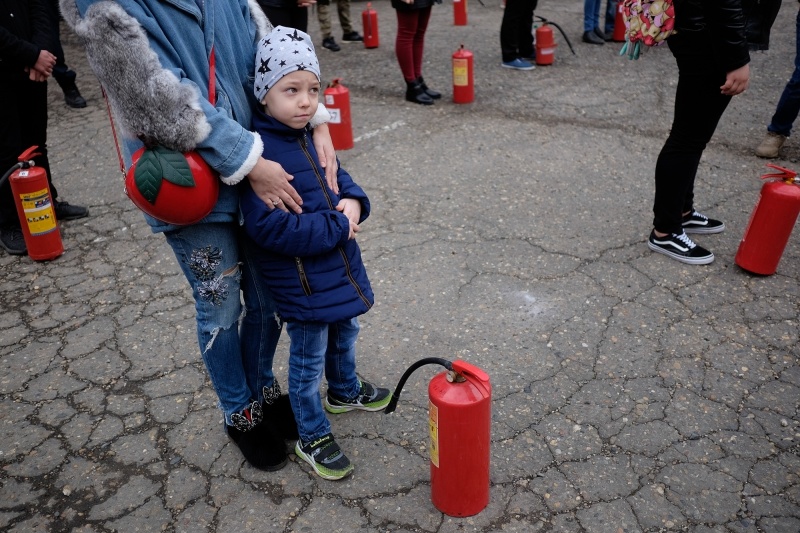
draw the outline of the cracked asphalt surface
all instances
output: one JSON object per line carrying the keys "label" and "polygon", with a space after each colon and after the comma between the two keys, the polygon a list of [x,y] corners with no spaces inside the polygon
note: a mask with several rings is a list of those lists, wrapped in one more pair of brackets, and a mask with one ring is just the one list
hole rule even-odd
{"label": "cracked asphalt surface", "polygon": [[[67,109],[55,83],[51,83],[49,145],[56,182],[64,200],[90,207],[91,217],[61,224],[65,255],[46,263],[0,253],[0,530],[12,532],[507,532],[606,532],[797,533],[800,529],[800,374],[798,336],[800,249],[796,230],[773,277],[752,276],[732,262],[760,188],[766,162],[752,155],[793,67],[795,2],[784,2],[767,53],[753,53],[751,88],[732,102],[701,162],[696,189],[697,209],[727,222],[723,235],[696,237],[718,257],[711,266],[685,266],[648,250],[655,160],[670,125],[677,70],[667,49],[652,50],[636,63],[617,56],[619,45],[592,46],[581,43],[582,1],[542,1],[536,14],[559,23],[573,44],[576,56],[558,32],[555,64],[524,73],[500,68],[498,34],[502,12],[497,0],[469,3],[469,26],[454,27],[450,3],[435,7],[426,43],[425,81],[446,95],[432,108],[403,102],[403,83],[393,54],[394,14],[387,1],[375,2],[382,36],[379,49],[346,44],[338,54],[321,49],[315,16],[310,23],[326,81],[339,76],[351,92],[355,149],[339,153],[343,164],[371,196],[374,212],[359,235],[377,304],[362,320],[358,370],[377,384],[393,388],[407,366],[423,357],[463,358],[488,372],[493,386],[490,504],[477,516],[452,519],[431,504],[427,443],[427,382],[440,370],[427,366],[411,376],[395,414],[353,413],[331,417],[335,434],[357,469],[341,483],[322,480],[295,458],[279,473],[251,469],[222,431],[222,419],[198,353],[190,293],[162,236],[153,236],[135,208],[125,197],[103,99],[78,42],[62,28],[68,61],[90,106],[82,110]],[[475,53],[476,102],[465,106],[451,103],[451,55],[461,43]],[[800,143],[791,137],[777,163],[800,171]],[[288,346],[283,338],[275,366],[285,388]],[[366,3],[352,3],[356,21]]]}

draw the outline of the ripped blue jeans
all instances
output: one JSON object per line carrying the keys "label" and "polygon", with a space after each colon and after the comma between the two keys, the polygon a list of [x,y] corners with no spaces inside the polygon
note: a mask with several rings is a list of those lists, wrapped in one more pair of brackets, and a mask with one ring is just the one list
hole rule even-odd
{"label": "ripped blue jeans", "polygon": [[271,387],[274,381],[272,363],[281,328],[275,317],[275,305],[265,287],[255,282],[251,268],[252,262],[248,249],[240,238],[239,226],[233,222],[196,224],[164,233],[191,287],[195,303],[197,334],[201,354],[227,423],[231,425],[231,415],[242,411],[254,401],[262,401],[264,387]]}

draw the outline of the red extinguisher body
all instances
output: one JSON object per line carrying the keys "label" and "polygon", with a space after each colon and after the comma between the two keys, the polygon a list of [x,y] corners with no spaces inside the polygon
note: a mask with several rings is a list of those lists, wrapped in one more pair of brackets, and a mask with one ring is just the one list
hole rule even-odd
{"label": "red extinguisher body", "polygon": [[467,25],[467,0],[454,0],[454,25],[458,26],[462,26]]}
{"label": "red extinguisher body", "polygon": [[613,41],[618,42],[624,42],[625,40],[626,28],[624,18],[624,8],[621,0],[617,0],[617,5],[615,19],[614,29],[612,37]]}
{"label": "red extinguisher body", "polygon": [[[753,211],[735,257],[736,264],[750,272],[763,275],[770,275],[775,273],[780,260],[800,212],[800,187],[795,180],[796,173],[772,165],[768,165],[789,174],[789,179],[785,181],[769,181],[762,186],[760,196]],[[786,173],[781,175],[769,175],[764,177],[786,177]]]}
{"label": "red extinguisher body", "polygon": [[49,260],[60,256],[64,250],[55,214],[54,204],[45,169],[41,167],[32,166],[32,159],[38,146],[33,146],[19,156],[18,161],[26,165],[10,174],[9,181],[29,256],[35,260]]}
{"label": "red extinguisher body", "polygon": [[354,148],[351,118],[350,105],[349,89],[340,83],[341,78],[335,78],[328,87],[324,90],[324,104],[331,115],[331,119],[328,123],[330,133],[333,145],[336,150],[345,150]]}
{"label": "red extinguisher body", "polygon": [[[432,502],[437,509],[450,516],[461,517],[475,515],[484,509],[489,503],[490,473],[491,385],[488,375],[480,369],[463,361],[453,361],[453,370],[437,374],[429,384],[429,414],[431,489]],[[459,379],[453,380],[454,373]]]}
{"label": "red extinguisher body", "polygon": [[554,60],[556,44],[554,38],[554,34],[552,29],[548,24],[544,23],[536,29],[535,34],[536,62],[537,65],[549,65],[553,64]]}
{"label": "red extinguisher body", "polygon": [[377,11],[371,8],[371,3],[367,3],[367,8],[362,13],[362,26],[364,34],[363,37],[364,46],[369,49],[379,47],[379,37],[378,20]]}
{"label": "red extinguisher body", "polygon": [[472,52],[464,48],[463,43],[459,49],[452,55],[453,73],[453,99],[454,103],[470,103],[474,101],[474,90],[473,67],[474,57]]}

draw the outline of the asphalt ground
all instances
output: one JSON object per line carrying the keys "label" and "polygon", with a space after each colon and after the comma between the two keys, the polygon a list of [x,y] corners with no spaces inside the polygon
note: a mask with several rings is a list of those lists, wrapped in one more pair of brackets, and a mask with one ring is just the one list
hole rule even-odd
{"label": "asphalt ground", "polygon": [[[153,235],[124,193],[104,102],[77,40],[62,27],[67,58],[90,105],[81,111],[66,107],[57,86],[51,82],[49,145],[55,179],[63,199],[90,207],[90,218],[60,224],[66,253],[49,263],[0,253],[0,530],[19,532],[468,532],[800,532],[800,374],[798,340],[800,248],[795,230],[774,276],[756,276],[739,269],[733,259],[759,192],[766,162],[753,155],[793,67],[795,2],[784,2],[767,52],[753,53],[751,89],[732,101],[702,159],[696,186],[696,208],[727,223],[725,233],[695,239],[717,255],[709,266],[687,266],[648,250],[655,160],[669,129],[677,71],[668,49],[653,49],[636,62],[618,56],[619,44],[581,44],[583,2],[541,0],[537,15],[559,23],[576,52],[558,31],[555,62],[527,73],[501,68],[499,50],[500,2],[469,2],[467,26],[454,26],[451,2],[435,7],[426,42],[424,79],[445,96],[431,108],[408,103],[393,51],[396,19],[387,0],[372,2],[379,15],[380,47],[370,50],[352,43],[336,54],[323,49],[314,15],[310,23],[326,81],[339,76],[350,91],[355,148],[340,152],[341,162],[370,195],[374,212],[358,236],[376,295],[376,306],[360,320],[359,371],[376,384],[393,388],[406,368],[421,357],[461,359],[484,369],[493,383],[490,503],[480,514],[465,519],[443,515],[430,501],[427,382],[441,370],[424,366],[409,379],[395,414],[355,412],[331,417],[334,433],[356,468],[350,479],[323,481],[295,457],[278,473],[265,473],[249,467],[223,433],[221,417],[196,346],[191,295],[164,238]],[[451,55],[463,44],[474,53],[475,102],[453,104]],[[776,164],[800,170],[800,143],[791,137]],[[276,372],[285,387],[288,348],[284,337],[276,358]],[[366,3],[352,3],[357,22]]]}

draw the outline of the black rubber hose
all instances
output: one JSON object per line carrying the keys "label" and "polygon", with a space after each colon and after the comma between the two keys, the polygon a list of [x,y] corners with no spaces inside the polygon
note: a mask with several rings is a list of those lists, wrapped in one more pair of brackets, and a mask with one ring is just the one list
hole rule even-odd
{"label": "black rubber hose", "polygon": [[544,23],[553,25],[558,29],[564,38],[574,56],[576,53],[569,39],[563,29],[556,23],[552,21],[548,20],[543,17],[539,16],[535,16],[535,18]]}
{"label": "black rubber hose", "polygon": [[429,364],[439,364],[449,370],[452,370],[452,363],[448,360],[441,358],[429,357],[431,358],[424,358],[414,363],[405,371],[396,388],[389,403],[383,411],[387,414],[392,413],[396,408],[403,387],[409,376],[417,369],[422,366]]}
{"label": "black rubber hose", "polygon": [[25,164],[21,162],[18,162],[7,171],[0,179],[0,187],[4,183],[7,178],[15,171],[20,168]]}

